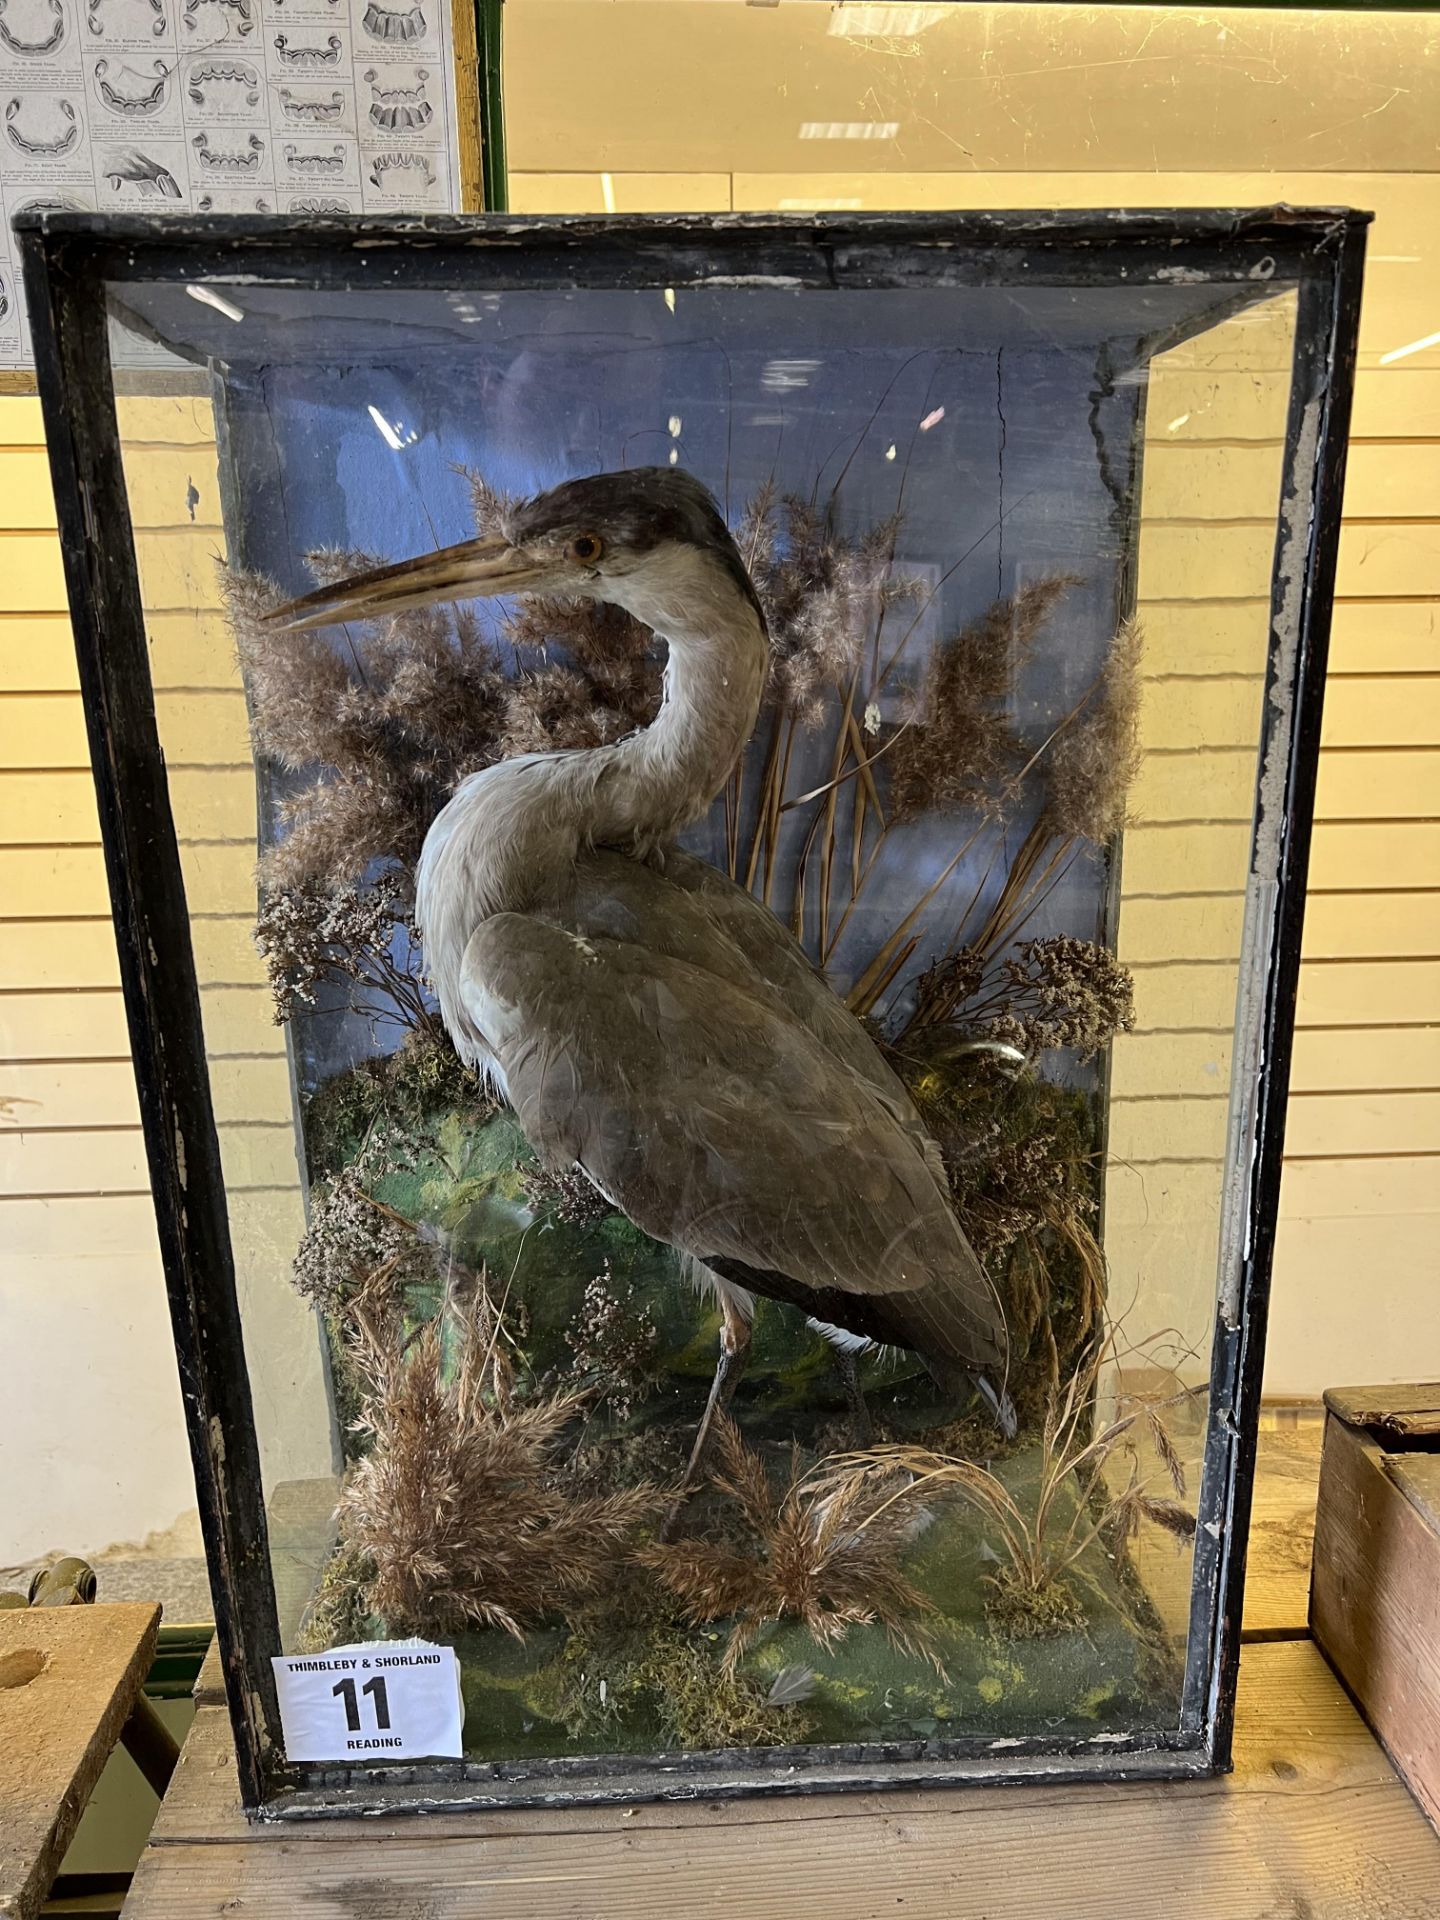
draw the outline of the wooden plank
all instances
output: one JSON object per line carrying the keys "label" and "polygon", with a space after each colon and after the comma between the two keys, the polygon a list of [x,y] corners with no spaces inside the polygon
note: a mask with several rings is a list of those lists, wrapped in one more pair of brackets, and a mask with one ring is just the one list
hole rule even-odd
{"label": "wooden plank", "polygon": [[1435,817],[1440,811],[1440,748],[1396,754],[1384,749],[1321,755],[1316,800],[1317,820],[1379,818]]}
{"label": "wooden plank", "polygon": [[1422,364],[1417,359],[1407,366],[1396,365],[1386,368],[1362,367],[1357,374],[1352,426],[1352,435],[1404,441],[1417,436],[1440,437],[1440,370]]}
{"label": "wooden plank", "polygon": [[[1290,1084],[1292,1094],[1343,1090],[1429,1088],[1440,1086],[1440,1028],[1382,1028],[1296,1033]],[[1227,1028],[1210,1033],[1152,1033],[1121,1035],[1113,1045],[1111,1092],[1117,1098],[1191,1092],[1209,1094],[1229,1086],[1231,1033]]]}
{"label": "wooden plank", "polygon": [[93,779],[88,771],[0,771],[0,846],[99,845],[100,831]]}
{"label": "wooden plank", "polygon": [[215,438],[214,409],[209,399],[203,395],[181,393],[173,395],[138,394],[117,396],[117,415],[122,441],[126,448],[143,444],[200,447],[213,445]]}
{"label": "wooden plank", "polygon": [[1411,1022],[1440,1020],[1440,962],[1433,960],[1392,961],[1382,960],[1302,965],[1298,1004],[1300,1024],[1383,1024],[1402,1019]]}
{"label": "wooden plank", "polygon": [[1303,1638],[1308,1630],[1310,1575],[1324,1417],[1319,1405],[1297,1409],[1262,1409],[1246,1574],[1243,1631],[1250,1638]]}
{"label": "wooden plank", "polygon": [[1382,1448],[1364,1429],[1351,1427],[1333,1411],[1327,1419],[1316,1528],[1312,1621],[1315,1634],[1431,1817],[1440,1822],[1440,1538],[1386,1473]]}
{"label": "wooden plank", "polygon": [[[1174,826],[1141,826],[1125,834],[1125,863],[1120,871],[1124,894],[1237,893],[1243,889],[1250,860],[1250,827],[1247,823],[1216,826],[1183,822]],[[1440,825],[1432,820],[1386,820],[1383,825],[1317,823],[1309,848],[1309,885],[1319,893],[1335,893],[1360,881],[1372,889],[1418,887],[1440,881]]]}
{"label": "wooden plank", "polygon": [[1250,518],[1274,522],[1278,514],[1283,463],[1283,442],[1211,444],[1188,442],[1166,435],[1149,442],[1145,453],[1141,493],[1141,511],[1147,523],[1169,519],[1189,520],[1199,517]]}
{"label": "wooden plank", "polygon": [[[1176,821],[1248,823],[1252,817],[1256,767],[1252,747],[1236,747],[1185,754],[1146,754],[1132,793],[1132,810],[1138,826],[1161,825]],[[1316,803],[1316,820],[1340,820],[1434,818],[1440,811],[1440,747],[1396,753],[1386,747],[1321,755]]]}
{"label": "wooden plank", "polygon": [[[149,1191],[149,1176],[139,1127],[112,1130],[0,1131],[0,1194],[30,1197],[88,1193],[134,1194]],[[298,1178],[294,1127],[288,1119],[274,1124],[233,1124],[220,1127],[221,1157],[228,1187],[294,1186]]]}
{"label": "wooden plank", "polygon": [[1327,687],[1322,741],[1328,747],[1382,747],[1407,746],[1432,747],[1440,742],[1440,677],[1394,678],[1356,677],[1338,678]]}
{"label": "wooden plank", "polygon": [[1400,1090],[1337,1095],[1295,1094],[1287,1104],[1286,1151],[1288,1157],[1331,1157],[1355,1154],[1440,1153],[1440,1091]]}
{"label": "wooden plank", "polygon": [[159,1258],[152,1197],[148,1192],[120,1196],[92,1194],[54,1199],[10,1197],[0,1207],[0,1222],[6,1258],[15,1261],[84,1261],[101,1283],[113,1262],[143,1248]]}
{"label": "wooden plank", "polygon": [[[1391,893],[1324,893],[1314,895],[1307,901],[1304,950],[1307,957],[1320,956],[1337,957],[1370,955],[1432,957],[1440,954],[1440,892],[1412,891]],[[1414,872],[1417,889],[1435,870],[1421,867]],[[1352,870],[1355,879],[1365,878],[1363,866]]]}
{"label": "wooden plank", "polygon": [[43,448],[45,443],[39,398],[32,395],[0,395],[0,445]]}
{"label": "wooden plank", "polygon": [[38,1912],[93,1789],[143,1683],[154,1653],[160,1608],[150,1603],[0,1612],[0,1913],[8,1920],[29,1920]]}
{"label": "wooden plank", "polygon": [[[1141,600],[1248,599],[1268,592],[1276,532],[1271,520],[1209,523],[1143,522],[1140,535],[1139,590]],[[1440,522],[1349,522],[1342,527],[1336,593],[1366,598],[1440,594]]]}
{"label": "wooden plank", "polygon": [[[1235,599],[1268,596],[1274,558],[1275,530],[1273,522],[1211,522],[1200,526],[1146,521],[1140,527],[1137,590],[1141,600],[1156,598],[1171,600],[1206,598]],[[1402,589],[1371,585],[1367,592],[1398,591]]]}
{"label": "wooden plank", "polygon": [[[78,920],[17,919],[0,922],[0,988],[44,989],[107,988],[119,985],[118,962],[105,895],[86,902],[94,917]],[[263,965],[252,941],[253,911],[229,917],[194,921],[190,930],[201,987],[230,986],[261,989],[265,979]]]}
{"label": "wooden plank", "polygon": [[[9,1107],[8,1120],[0,1115],[0,1126],[90,1127],[140,1124],[133,1068],[128,1059],[116,1062],[81,1061],[30,1066],[11,1064],[5,1073],[5,1099]],[[211,1059],[209,1077],[218,1123],[290,1120],[293,1107],[289,1068],[282,1054],[248,1060]]]}
{"label": "wooden plank", "polygon": [[1116,1099],[1110,1107],[1108,1151],[1115,1159],[1140,1166],[1161,1162],[1205,1160],[1218,1163],[1225,1149],[1229,1104],[1223,1093],[1212,1098],[1192,1097]]}
{"label": "wooden plank", "polygon": [[45,530],[10,534],[0,533],[0,612],[19,612],[28,613],[67,610],[59,541],[53,533]]}
{"label": "wooden plank", "polygon": [[1205,893],[1234,895],[1244,890],[1249,863],[1251,835],[1249,822],[1214,825],[1186,822],[1170,825],[1148,824],[1130,829],[1123,838],[1122,899],[1138,896],[1180,896]]}
{"label": "wooden plank", "polygon": [[1145,750],[1193,751],[1244,746],[1254,753],[1258,743],[1263,685],[1257,677],[1157,680],[1146,685],[1141,708],[1140,737]]}
{"label": "wooden plank", "polygon": [[1118,1098],[1185,1092],[1212,1093],[1229,1085],[1231,1036],[1228,1030],[1209,1033],[1120,1035],[1113,1044],[1111,1066],[1111,1093]]}
{"label": "wooden plank", "polygon": [[405,1819],[248,1826],[235,1808],[223,1710],[201,1709],[127,1903],[127,1920],[176,1920],[232,1902],[255,1916],[293,1914],[312,1904],[354,1914],[417,1909],[444,1886],[447,1920],[502,1914],[509,1920],[584,1914],[771,1916],[790,1909],[848,1920],[894,1911],[923,1920],[1164,1913],[1171,1920],[1224,1912],[1237,1920],[1353,1912],[1333,1890],[1364,1887],[1367,1907],[1391,1920],[1421,1920],[1440,1903],[1440,1847],[1315,1649],[1304,1641],[1247,1647],[1241,1668],[1234,1776],[1117,1791],[1093,1785],[892,1793]]}
{"label": "wooden plank", "polygon": [[10,1061],[42,1059],[129,1059],[129,1039],[122,998],[117,987],[59,992],[24,991],[0,994],[0,1057]]}
{"label": "wooden plank", "polygon": [[[109,901],[103,854],[98,846],[0,847],[0,898],[5,902],[6,918],[50,920],[68,914],[89,912]],[[197,916],[220,913],[253,916],[256,899],[254,843],[249,840],[217,843],[181,840],[181,860],[190,910]]]}
{"label": "wooden plank", "polygon": [[[200,526],[218,531],[221,519],[215,448],[202,445],[194,447],[131,446],[124,461],[132,523],[139,528]],[[4,518],[12,529],[55,529],[56,516],[47,455],[40,449],[5,454]]]}
{"label": "wooden plank", "polygon": [[[1434,1538],[1440,1541],[1440,1454],[1412,1452],[1387,1455],[1385,1459],[1386,1471],[1397,1487],[1419,1512]],[[1440,1411],[1431,1411],[1430,1424],[1417,1430],[1433,1434],[1440,1431]]]}
{"label": "wooden plank", "polygon": [[79,683],[68,613],[54,612],[23,615],[11,614],[0,618],[0,693],[75,691]]}
{"label": "wooden plank", "polygon": [[146,624],[153,682],[157,689],[174,690],[209,688],[240,689],[242,684],[235,653],[234,639],[224,614],[214,608],[203,607],[147,614]]}
{"label": "wooden plank", "polygon": [[1374,1438],[1388,1446],[1418,1437],[1440,1438],[1440,1380],[1397,1384],[1368,1384],[1356,1387],[1335,1387],[1326,1391],[1325,1402],[1327,1409],[1348,1426],[1369,1428]]}
{"label": "wooden plank", "polygon": [[223,529],[180,526],[154,531],[136,530],[135,551],[144,608],[160,611],[218,608],[219,602],[219,563],[228,553]]}
{"label": "wooden plank", "polygon": [[[1440,520],[1423,523],[1347,523],[1342,526],[1336,585],[1337,593],[1345,595],[1440,595]],[[1420,502],[1420,511],[1432,509],[1434,502]]]}
{"label": "wooden plank", "polygon": [[1388,602],[1359,599],[1337,602],[1333,610],[1329,667],[1331,674],[1436,671],[1440,666],[1440,609],[1432,602]]}
{"label": "wooden plank", "polygon": [[1296,1093],[1386,1087],[1394,1089],[1440,1087],[1440,1026],[1424,1029],[1362,1029],[1347,1031],[1303,1031],[1296,1034],[1291,1074],[1291,1091]]}
{"label": "wooden plank", "polygon": [[1283,1217],[1316,1219],[1332,1222],[1352,1218],[1373,1231],[1378,1220],[1401,1214],[1421,1213],[1440,1214],[1440,1183],[1435,1166],[1422,1158],[1405,1157],[1388,1160],[1336,1162],[1287,1163],[1282,1180],[1281,1209]]}
{"label": "wooden plank", "polygon": [[[1158,962],[1170,964],[1213,960],[1228,961],[1233,969],[1239,949],[1243,916],[1243,899],[1238,894],[1197,898],[1129,898],[1122,896],[1118,937],[1118,956],[1132,968]],[[1229,1000],[1233,1009],[1233,973]],[[1195,1024],[1217,1024],[1209,1020]]]}
{"label": "wooden plank", "polygon": [[[162,696],[156,707],[162,745],[169,763],[244,768],[253,764],[243,694],[239,689],[206,689]],[[82,769],[89,766],[88,745],[78,692],[13,696],[0,701],[0,767]]]}
{"label": "wooden plank", "polygon": [[[508,174],[509,210],[528,213],[729,211],[731,204],[731,175],[727,172],[628,172],[603,177],[599,172],[570,173],[512,172]],[[605,180],[610,181],[610,198],[606,197]]]}
{"label": "wooden plank", "polygon": [[[74,770],[0,770],[0,845],[99,845],[100,835],[94,785],[90,771]],[[257,805],[255,776],[246,768],[199,772],[177,767],[170,772],[169,787],[177,831],[181,839],[228,840],[253,845],[256,831]]]}
{"label": "wooden plank", "polygon": [[1163,597],[1158,584],[1153,597],[1141,597],[1138,609],[1143,634],[1142,673],[1148,678],[1177,674],[1189,676],[1263,673],[1269,630],[1268,595],[1200,601]]}

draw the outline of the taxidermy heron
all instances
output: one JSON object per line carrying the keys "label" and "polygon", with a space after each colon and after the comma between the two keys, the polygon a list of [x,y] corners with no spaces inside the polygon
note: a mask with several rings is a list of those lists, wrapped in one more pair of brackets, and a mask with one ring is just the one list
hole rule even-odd
{"label": "taxidermy heron", "polygon": [[1006,1330],[997,1295],[954,1217],[939,1152],[896,1074],[774,915],[738,884],[674,844],[722,791],[756,724],[768,668],[768,632],[754,586],[712,496],[684,471],[652,467],[571,480],[514,508],[503,535],[476,539],[331,585],[275,612],[273,623],[295,630],[452,600],[519,594],[609,601],[650,627],[668,646],[663,702],[653,723],[608,746],[514,757],[465,778],[429,829],[417,870],[417,922],[443,1020],[462,1058],[482,1071],[510,1103],[535,1154],[553,1169],[577,1168],[642,1231],[688,1255],[723,1314],[719,1361],[687,1478],[695,1476],[717,1411],[727,1405],[746,1362],[756,1293],[800,1307],[848,1361],[868,1342],[911,1348],[950,1395],[977,1387],[1008,1432],[1015,1419],[1004,1385]]}

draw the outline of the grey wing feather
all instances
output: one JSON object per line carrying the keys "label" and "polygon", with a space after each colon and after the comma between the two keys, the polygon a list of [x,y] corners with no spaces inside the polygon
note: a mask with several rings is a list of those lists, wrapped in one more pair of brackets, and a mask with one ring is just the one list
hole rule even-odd
{"label": "grey wing feather", "polygon": [[943,1181],[944,1171],[938,1147],[924,1129],[907,1092],[859,1020],[848,1011],[791,934],[764,904],[706,861],[671,847],[659,872],[616,852],[596,852],[580,862],[573,906],[574,923],[579,930],[609,931],[696,961],[710,971],[719,971],[751,994],[765,990],[823,1044],[828,1052],[871,1086],[920,1145],[935,1175]]}
{"label": "grey wing feather", "polygon": [[839,1059],[758,980],[748,992],[727,958],[722,972],[662,946],[687,945],[686,919],[666,916],[660,945],[617,936],[628,909],[623,885],[603,916],[616,931],[603,931],[590,911],[580,932],[531,915],[500,914],[482,923],[469,941],[460,978],[465,1004],[502,1068],[521,1125],[537,1152],[554,1164],[578,1163],[642,1230],[741,1281],[861,1334],[911,1347],[942,1367],[999,1367],[1005,1360],[1005,1327],[993,1290],[955,1221],[945,1189],[891,1101]]}

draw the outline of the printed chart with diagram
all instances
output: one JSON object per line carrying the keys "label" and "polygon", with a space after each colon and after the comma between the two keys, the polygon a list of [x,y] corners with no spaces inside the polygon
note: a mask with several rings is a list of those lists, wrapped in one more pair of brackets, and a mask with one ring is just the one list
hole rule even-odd
{"label": "printed chart with diagram", "polygon": [[0,237],[0,366],[28,365],[30,355],[10,220],[24,208],[305,214],[458,210],[460,203],[450,13],[442,0],[191,0],[0,0],[0,171],[4,224]]}

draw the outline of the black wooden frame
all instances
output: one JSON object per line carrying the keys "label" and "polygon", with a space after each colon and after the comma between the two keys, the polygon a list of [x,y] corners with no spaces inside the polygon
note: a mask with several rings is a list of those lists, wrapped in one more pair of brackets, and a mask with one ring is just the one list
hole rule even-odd
{"label": "black wooden frame", "polygon": [[[1040,1779],[1127,1779],[1206,1774],[1229,1766],[1246,1547],[1331,601],[1333,593],[1367,216],[1345,209],[517,219],[509,216],[329,220],[46,214],[17,222],[137,1081],[245,1806],[266,1816],[585,1803]],[[259,1466],[184,888],[157,727],[106,334],[107,287],[135,281],[244,278],[311,289],[691,287],[772,279],[812,288],[1163,285],[1181,270],[1245,297],[1261,282],[1298,283],[1299,308],[1272,597],[1270,651],[1248,889],[1237,1052],[1249,1069],[1231,1135],[1225,1220],[1233,1270],[1222,1262],[1185,1686],[1179,1725],[1118,1736],[951,1740],[504,1764],[290,1765],[282,1757],[270,1657],[280,1646]]]}

